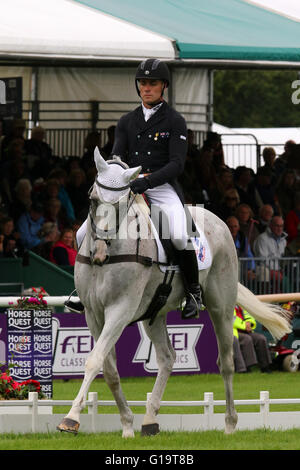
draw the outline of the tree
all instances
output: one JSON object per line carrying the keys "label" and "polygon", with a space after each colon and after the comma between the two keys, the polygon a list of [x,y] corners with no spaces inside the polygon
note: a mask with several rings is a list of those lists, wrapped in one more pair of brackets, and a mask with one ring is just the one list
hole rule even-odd
{"label": "tree", "polygon": [[286,71],[280,70],[269,71],[263,70],[223,70],[214,72],[214,121],[222,125],[229,127],[298,127],[300,122],[300,104],[293,104],[292,99],[292,94],[296,91],[291,87],[294,81],[299,79],[297,71],[291,70]]}

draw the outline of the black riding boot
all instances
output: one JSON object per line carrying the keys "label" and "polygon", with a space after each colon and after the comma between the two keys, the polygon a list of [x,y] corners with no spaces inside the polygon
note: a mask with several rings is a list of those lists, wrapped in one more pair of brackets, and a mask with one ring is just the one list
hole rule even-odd
{"label": "black riding boot", "polygon": [[198,263],[195,251],[190,249],[186,250],[177,251],[179,266],[181,270],[184,285],[186,294],[186,303],[184,308],[182,312],[182,319],[188,319],[193,318],[198,316],[199,312],[205,308],[202,303],[201,289],[198,278]]}
{"label": "black riding boot", "polygon": [[76,313],[84,314],[84,306],[80,301],[76,302],[74,302],[68,299],[68,300],[64,302],[64,305],[70,310]]}

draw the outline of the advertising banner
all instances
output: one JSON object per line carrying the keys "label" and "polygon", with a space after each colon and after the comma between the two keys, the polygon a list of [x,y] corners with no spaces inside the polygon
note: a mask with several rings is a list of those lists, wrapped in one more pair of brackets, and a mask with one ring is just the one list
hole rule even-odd
{"label": "advertising banner", "polygon": [[5,313],[6,320],[6,356],[5,361],[0,362],[13,365],[10,369],[10,375],[18,382],[22,382],[31,379],[37,380],[41,385],[41,390],[47,397],[52,398],[52,313],[51,309],[39,310],[19,310],[11,308]]}
{"label": "advertising banner", "polygon": [[[182,320],[179,311],[168,312],[167,323],[168,333],[176,354],[176,358],[173,368],[173,374],[206,373],[220,373],[216,364],[218,352],[217,344],[213,327],[207,312],[201,312],[201,318],[187,321]],[[76,314],[70,313],[66,314],[53,314],[53,374],[54,378],[83,377],[85,362],[94,345],[94,341],[87,327],[84,316]],[[141,321],[131,326],[126,327],[116,345],[117,361],[118,370],[121,377],[143,376],[156,374],[158,369],[154,347],[145,332]]]}
{"label": "advertising banner", "polygon": [[[7,357],[1,359],[1,352],[12,350],[18,352],[14,359],[25,361],[17,371],[16,381],[30,374],[37,374],[33,378],[47,384],[50,356],[52,361],[52,377],[66,379],[83,377],[86,360],[94,345],[94,340],[90,333],[83,315],[72,313],[52,313],[52,331],[47,330],[47,317],[36,318],[36,324],[32,323],[30,315],[24,315],[19,318],[18,328],[16,327],[15,318],[10,315],[7,327],[3,319],[4,315],[0,315],[0,362],[7,362]],[[170,340],[176,353],[176,358],[173,369],[173,374],[183,374],[220,373],[216,364],[218,351],[214,330],[207,311],[201,312],[200,318],[187,321],[183,321],[178,311],[168,312],[167,327]],[[154,347],[145,332],[142,321],[131,326],[126,327],[116,345],[117,361],[118,370],[121,377],[138,377],[156,375],[158,369]],[[29,350],[34,350],[34,361],[30,355]],[[50,337],[52,346],[51,355],[49,351]],[[20,331],[21,323],[24,329]],[[2,347],[6,344],[7,348]]]}

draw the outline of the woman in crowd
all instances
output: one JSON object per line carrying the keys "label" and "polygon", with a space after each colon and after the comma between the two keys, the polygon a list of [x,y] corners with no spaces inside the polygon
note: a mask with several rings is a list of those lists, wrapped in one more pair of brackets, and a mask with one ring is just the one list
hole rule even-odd
{"label": "woman in crowd", "polygon": [[74,233],[72,229],[67,228],[63,230],[59,239],[53,246],[50,253],[50,261],[58,265],[65,266],[74,266],[77,253],[77,251],[74,247]]}

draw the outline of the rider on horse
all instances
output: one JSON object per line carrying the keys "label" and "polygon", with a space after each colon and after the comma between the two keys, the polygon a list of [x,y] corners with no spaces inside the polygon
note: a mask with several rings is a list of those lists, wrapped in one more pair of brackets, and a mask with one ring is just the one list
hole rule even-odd
{"label": "rider on horse", "polygon": [[[169,237],[176,252],[176,256],[181,272],[186,293],[186,303],[181,316],[186,319],[195,317],[202,308],[201,290],[198,278],[198,263],[195,251],[189,240],[184,202],[180,187],[176,178],[183,172],[187,151],[187,131],[185,119],[167,104],[163,97],[164,91],[169,85],[170,80],[169,69],[165,63],[157,59],[145,60],[138,66],[135,79],[136,89],[142,101],[141,105],[133,111],[121,117],[116,127],[114,144],[111,155],[118,155],[130,167],[142,166],[142,170],[140,176],[130,183],[132,193],[144,193],[151,204],[162,208],[163,213],[167,216]],[[84,307],[69,300],[65,305],[75,311],[82,311]]]}

